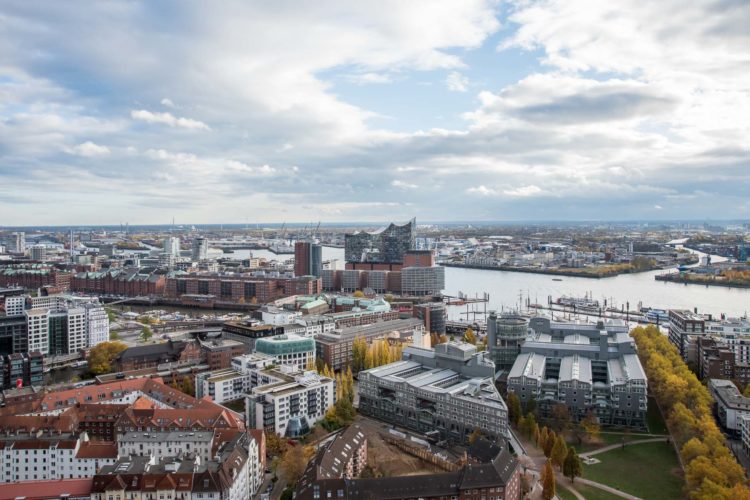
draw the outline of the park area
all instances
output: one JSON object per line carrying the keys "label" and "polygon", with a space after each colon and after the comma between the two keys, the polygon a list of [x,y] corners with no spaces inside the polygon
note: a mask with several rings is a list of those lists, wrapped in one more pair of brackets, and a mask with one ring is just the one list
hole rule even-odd
{"label": "park area", "polygon": [[635,496],[645,499],[680,498],[682,494],[683,480],[681,476],[681,471],[675,451],[672,444],[664,441],[625,445],[594,456],[600,462],[592,465],[583,465],[583,478],[607,485]]}

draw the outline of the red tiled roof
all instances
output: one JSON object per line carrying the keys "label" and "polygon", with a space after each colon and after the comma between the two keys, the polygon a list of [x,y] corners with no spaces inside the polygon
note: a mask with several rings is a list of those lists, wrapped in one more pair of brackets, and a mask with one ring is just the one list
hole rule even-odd
{"label": "red tiled roof", "polygon": [[28,481],[12,483],[0,483],[0,498],[14,499],[13,498],[23,497],[27,500],[43,500],[60,498],[62,495],[67,494],[71,497],[80,497],[90,495],[92,484],[92,478],[85,479],[60,479],[45,481]]}

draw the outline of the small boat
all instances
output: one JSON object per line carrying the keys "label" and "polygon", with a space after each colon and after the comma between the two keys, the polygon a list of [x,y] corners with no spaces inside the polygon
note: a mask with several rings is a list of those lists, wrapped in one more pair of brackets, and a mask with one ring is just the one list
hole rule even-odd
{"label": "small boat", "polygon": [[564,281],[560,278],[552,278],[552,281]]}

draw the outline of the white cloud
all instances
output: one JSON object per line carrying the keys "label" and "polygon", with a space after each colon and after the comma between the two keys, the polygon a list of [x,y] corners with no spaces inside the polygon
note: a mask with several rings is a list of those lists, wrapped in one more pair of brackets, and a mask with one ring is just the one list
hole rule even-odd
{"label": "white cloud", "polygon": [[654,209],[658,210],[662,210],[664,208],[660,205],[656,204],[655,206],[654,204]]}
{"label": "white cloud", "polygon": [[364,73],[351,74],[346,76],[347,81],[360,85],[375,84],[385,84],[392,83],[393,79],[392,79],[391,75],[383,73],[368,72]]}
{"label": "white cloud", "polygon": [[417,189],[419,186],[415,184],[409,183],[399,180],[396,179],[391,182],[391,186],[396,187],[402,189]]}
{"label": "white cloud", "polygon": [[495,189],[489,188],[483,185],[475,187],[471,187],[466,189],[466,193],[471,194],[477,194],[483,196],[493,196],[498,194]]}
{"label": "white cloud", "polygon": [[168,98],[163,98],[160,102],[163,106],[171,108],[175,108],[176,107],[172,100]]}
{"label": "white cloud", "polygon": [[469,79],[465,76],[458,72],[453,71],[449,73],[446,79],[445,83],[448,89],[452,91],[461,92],[467,92],[469,84]]}
{"label": "white cloud", "polygon": [[529,197],[538,195],[542,193],[542,189],[535,185],[527,185],[516,188],[502,191],[504,192],[502,193],[508,196],[521,197]]}
{"label": "white cloud", "polygon": [[98,145],[90,141],[85,142],[77,145],[70,149],[70,152],[73,154],[84,157],[90,157],[105,156],[110,154],[110,149],[107,147],[102,145]]}
{"label": "white cloud", "polygon": [[148,123],[158,123],[165,124],[171,127],[177,127],[189,129],[197,129],[210,130],[209,126],[202,122],[201,121],[188,118],[176,117],[168,112],[153,112],[146,110],[133,110],[131,113],[131,117],[136,120],[144,121]]}

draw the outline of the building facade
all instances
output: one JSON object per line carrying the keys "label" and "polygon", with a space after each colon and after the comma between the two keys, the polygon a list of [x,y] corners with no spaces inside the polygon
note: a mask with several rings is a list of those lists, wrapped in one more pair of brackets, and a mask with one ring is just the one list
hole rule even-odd
{"label": "building facade", "polygon": [[404,360],[363,371],[358,374],[359,412],[429,435],[436,434],[440,439],[461,443],[468,442],[469,435],[476,429],[493,438],[501,438],[508,435],[508,411],[494,384],[494,364],[469,344],[450,342],[428,349],[411,347],[404,349]]}

